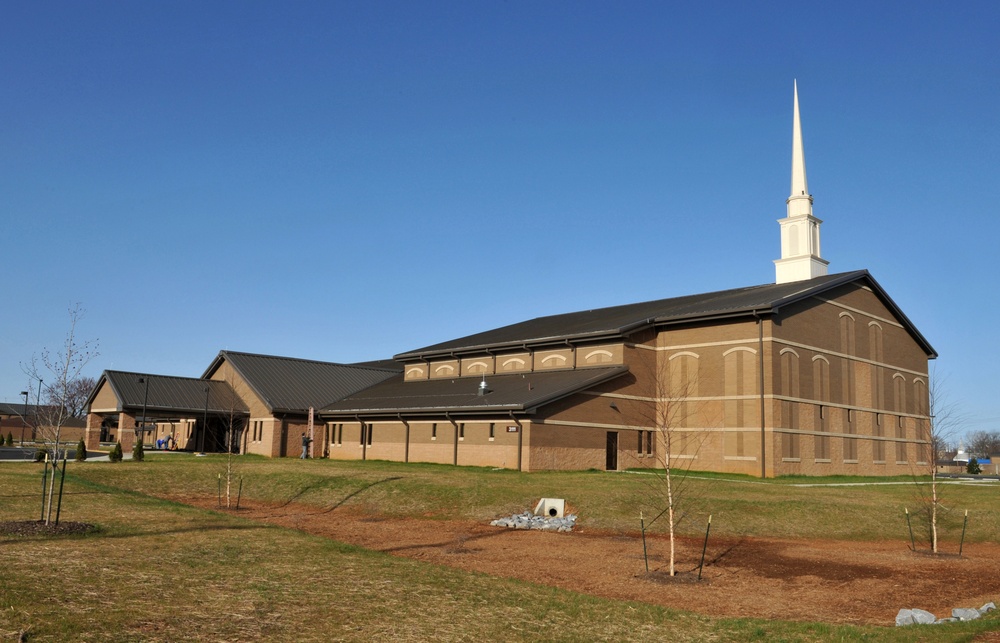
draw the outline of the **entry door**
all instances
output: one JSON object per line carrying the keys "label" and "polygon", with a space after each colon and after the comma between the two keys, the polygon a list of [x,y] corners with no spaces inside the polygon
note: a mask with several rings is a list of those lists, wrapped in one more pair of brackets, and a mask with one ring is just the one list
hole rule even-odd
{"label": "entry door", "polygon": [[607,436],[606,465],[606,469],[610,471],[617,471],[618,440],[618,432],[612,432],[608,431]]}

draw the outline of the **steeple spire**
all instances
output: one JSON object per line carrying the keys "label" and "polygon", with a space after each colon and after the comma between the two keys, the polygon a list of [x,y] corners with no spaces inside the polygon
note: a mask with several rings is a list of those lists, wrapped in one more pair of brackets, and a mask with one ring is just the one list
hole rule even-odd
{"label": "steeple spire", "polygon": [[790,197],[805,196],[809,195],[807,183],[801,127],[799,104],[797,89],[797,81],[793,81],[793,139],[792,162],[792,173]]}
{"label": "steeple spire", "polygon": [[776,269],[776,283],[785,283],[809,279],[827,274],[828,261],[821,259],[819,229],[822,221],[813,216],[813,199],[808,190],[806,175],[797,86],[797,82],[793,82],[793,137],[791,187],[791,192],[786,202],[786,218],[778,220],[781,233],[781,259],[775,261]]}

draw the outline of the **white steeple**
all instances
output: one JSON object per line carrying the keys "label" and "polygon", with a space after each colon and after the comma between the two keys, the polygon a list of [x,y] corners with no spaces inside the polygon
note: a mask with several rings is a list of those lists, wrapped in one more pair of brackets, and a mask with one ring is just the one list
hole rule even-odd
{"label": "white steeple", "polygon": [[819,229],[822,221],[813,216],[812,206],[813,199],[808,190],[806,175],[797,89],[797,83],[793,83],[793,136],[791,193],[786,202],[787,206],[786,218],[778,220],[781,234],[781,258],[775,261],[776,271],[776,284],[785,283],[809,279],[827,274],[828,262],[821,258]]}

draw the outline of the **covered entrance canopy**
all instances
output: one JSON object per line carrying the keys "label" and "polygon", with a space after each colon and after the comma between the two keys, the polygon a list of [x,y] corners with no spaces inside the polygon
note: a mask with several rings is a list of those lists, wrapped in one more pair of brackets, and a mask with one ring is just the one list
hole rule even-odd
{"label": "covered entrance canopy", "polygon": [[177,449],[204,452],[244,452],[245,430],[250,409],[227,382],[211,380],[105,370],[87,401],[90,409],[87,426],[87,447],[96,448],[101,441],[121,442],[124,449],[130,447],[137,441],[153,446],[166,443]]}

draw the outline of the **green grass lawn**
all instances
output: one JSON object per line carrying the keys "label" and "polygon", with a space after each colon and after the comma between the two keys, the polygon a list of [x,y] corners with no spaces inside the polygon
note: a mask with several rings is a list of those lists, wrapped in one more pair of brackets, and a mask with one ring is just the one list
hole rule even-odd
{"label": "green grass lawn", "polygon": [[[649,605],[608,600],[513,580],[499,579],[372,552],[291,530],[252,522],[223,511],[207,511],[164,500],[157,496],[190,495],[215,496],[225,457],[148,454],[146,463],[69,463],[62,519],[97,524],[100,531],[80,537],[0,537],[0,638],[12,638],[27,628],[30,641],[330,640],[617,640],[812,641],[849,640],[910,641],[918,632],[911,629],[839,626],[746,619],[715,619]],[[527,509],[539,496],[565,497],[587,526],[621,530],[637,530],[639,509],[648,513],[657,492],[655,476],[597,472],[524,474],[486,469],[380,463],[280,460],[237,458],[244,498],[277,502],[295,501],[327,507],[342,503],[387,515],[482,520]],[[690,477],[687,492],[692,511],[691,534],[701,530],[703,517],[713,513],[713,534],[862,539],[906,539],[902,508],[916,506],[914,485],[855,487],[796,487],[786,480],[762,483],[741,477]],[[37,519],[40,508],[40,464],[0,464],[0,521]],[[945,493],[952,515],[971,510],[967,542],[994,539],[999,525],[995,486],[949,486]],[[971,641],[976,632],[1000,628],[1000,619],[991,617],[977,622],[920,629],[923,640]]]}

